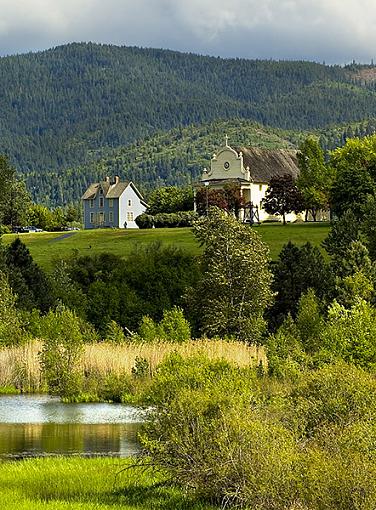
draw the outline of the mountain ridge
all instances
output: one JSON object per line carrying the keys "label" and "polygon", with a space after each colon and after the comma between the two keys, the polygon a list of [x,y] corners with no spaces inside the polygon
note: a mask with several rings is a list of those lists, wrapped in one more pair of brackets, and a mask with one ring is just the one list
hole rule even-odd
{"label": "mountain ridge", "polygon": [[56,193],[46,192],[44,185],[47,176],[64,174],[73,168],[80,168],[96,163],[95,154],[132,146],[159,133],[194,125],[205,125],[222,120],[239,119],[285,130],[310,131],[334,124],[350,123],[376,117],[376,83],[362,78],[361,66],[351,66],[347,68],[304,61],[279,61],[228,59],[151,48],[123,47],[90,43],[71,43],[40,52],[0,57],[0,153],[7,154],[20,173],[30,182],[31,176],[36,176],[31,187],[34,196],[43,196],[52,203],[60,203]]}

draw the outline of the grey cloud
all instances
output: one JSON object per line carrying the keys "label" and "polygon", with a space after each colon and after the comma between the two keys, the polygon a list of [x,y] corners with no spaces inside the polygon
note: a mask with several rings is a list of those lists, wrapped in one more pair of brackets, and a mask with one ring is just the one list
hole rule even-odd
{"label": "grey cloud", "polygon": [[372,0],[188,0],[57,0],[0,0],[0,53],[5,54],[46,48],[71,41],[90,41],[119,44],[161,47],[207,54],[253,58],[290,58],[343,63],[352,59],[367,61],[374,57],[373,51],[376,41],[376,4]]}

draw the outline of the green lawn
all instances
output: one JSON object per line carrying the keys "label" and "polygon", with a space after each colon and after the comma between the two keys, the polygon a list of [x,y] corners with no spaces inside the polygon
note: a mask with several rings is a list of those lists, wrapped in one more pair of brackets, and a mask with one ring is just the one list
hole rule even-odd
{"label": "green lawn", "polygon": [[[45,270],[51,270],[54,260],[63,257],[67,257],[76,253],[81,255],[94,254],[102,252],[110,252],[117,255],[124,256],[128,255],[136,245],[144,245],[159,241],[165,244],[173,245],[195,254],[200,253],[200,248],[189,228],[177,228],[175,229],[124,230],[116,230],[108,229],[80,231],[67,233],[48,233],[20,234],[20,238],[29,248],[33,257]],[[326,236],[329,230],[329,225],[324,223],[298,224],[288,224],[284,226],[280,224],[263,224],[254,228],[262,237],[265,242],[269,245],[272,258],[277,258],[282,246],[290,240],[296,243],[301,244],[309,241],[318,246]],[[4,243],[9,243],[17,236],[13,234],[3,236]]]}
{"label": "green lawn", "polygon": [[210,506],[196,502],[177,488],[160,485],[161,476],[136,468],[124,469],[131,465],[132,460],[125,460],[104,458],[98,459],[66,458],[46,458],[20,461],[0,461],[0,498],[2,509],[11,510],[137,510],[210,510]]}

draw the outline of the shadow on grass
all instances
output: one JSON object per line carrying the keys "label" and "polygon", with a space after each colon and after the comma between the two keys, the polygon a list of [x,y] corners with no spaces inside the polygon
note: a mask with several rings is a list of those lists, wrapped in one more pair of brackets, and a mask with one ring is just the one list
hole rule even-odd
{"label": "shadow on grass", "polygon": [[216,508],[199,501],[193,497],[186,494],[181,490],[175,487],[169,486],[164,483],[157,483],[153,485],[144,486],[136,484],[129,485],[123,489],[118,489],[110,495],[117,504],[121,503],[130,506],[134,506],[135,509],[172,510],[208,510]]}

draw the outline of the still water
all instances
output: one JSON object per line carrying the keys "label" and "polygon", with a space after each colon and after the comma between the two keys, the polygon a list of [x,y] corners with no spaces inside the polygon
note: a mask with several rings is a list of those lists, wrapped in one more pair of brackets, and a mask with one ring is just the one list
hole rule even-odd
{"label": "still water", "polygon": [[58,398],[42,395],[33,396],[18,395],[16,396],[0,396],[0,458],[21,458],[37,456],[70,455],[128,457],[138,452],[137,433],[143,420],[143,412],[133,407],[117,404],[62,404]]}

